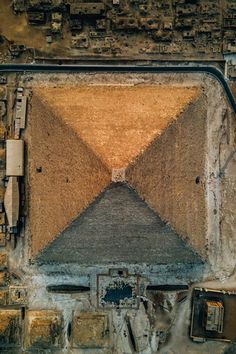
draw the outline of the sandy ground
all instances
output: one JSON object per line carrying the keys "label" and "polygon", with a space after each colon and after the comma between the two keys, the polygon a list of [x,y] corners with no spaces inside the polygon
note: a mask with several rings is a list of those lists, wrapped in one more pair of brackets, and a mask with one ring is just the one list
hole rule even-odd
{"label": "sandy ground", "polygon": [[27,18],[25,14],[15,16],[11,8],[11,1],[7,0],[0,0],[0,33],[6,37],[10,41],[15,41],[18,43],[24,44],[30,47],[34,47],[36,43],[39,48],[43,46],[46,41],[42,31],[39,26],[37,29],[36,27],[28,26]]}
{"label": "sandy ground", "polygon": [[[48,53],[53,56],[54,55],[65,55],[70,47],[70,36],[68,31],[65,31],[63,38],[51,44],[47,44],[46,40],[45,31],[45,27],[41,26],[33,26],[28,24],[27,16],[25,13],[16,15],[14,15],[11,5],[12,1],[8,0],[0,0],[0,33],[9,41],[14,42],[18,44],[23,44],[30,48],[34,48],[38,51]],[[46,26],[49,27],[50,25]]]}
{"label": "sandy ground", "polygon": [[195,88],[176,87],[166,86],[140,86],[133,87],[115,87],[101,86],[73,88],[39,88],[34,91],[41,97],[42,101],[46,104],[70,126],[77,132],[83,141],[85,141],[110,169],[115,168],[121,168],[125,167],[133,160],[149,145],[151,141],[163,131],[186,107],[191,101],[199,95],[199,89]]}

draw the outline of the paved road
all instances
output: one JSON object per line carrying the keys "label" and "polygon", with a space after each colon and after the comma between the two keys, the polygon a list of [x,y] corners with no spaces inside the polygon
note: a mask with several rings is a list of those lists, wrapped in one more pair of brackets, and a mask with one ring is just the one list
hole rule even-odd
{"label": "paved road", "polygon": [[232,93],[224,76],[220,70],[213,66],[159,66],[161,67],[153,66],[147,66],[125,65],[69,65],[47,64],[0,64],[0,73],[19,72],[60,72],[110,72],[122,73],[126,72],[145,73],[205,73],[216,78],[220,82],[235,113],[236,113],[236,102]]}

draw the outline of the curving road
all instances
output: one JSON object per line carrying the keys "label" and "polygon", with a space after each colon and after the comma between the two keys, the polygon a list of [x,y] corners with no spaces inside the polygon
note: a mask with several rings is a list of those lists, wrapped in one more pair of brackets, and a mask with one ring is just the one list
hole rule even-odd
{"label": "curving road", "polygon": [[212,76],[218,80],[222,86],[233,109],[236,114],[236,102],[229,86],[224,76],[220,70],[215,67],[211,66],[165,66],[165,67],[129,65],[68,65],[46,64],[0,64],[0,73],[21,72],[23,73],[28,72],[69,72],[110,72],[122,73],[126,72],[143,73],[205,73]]}

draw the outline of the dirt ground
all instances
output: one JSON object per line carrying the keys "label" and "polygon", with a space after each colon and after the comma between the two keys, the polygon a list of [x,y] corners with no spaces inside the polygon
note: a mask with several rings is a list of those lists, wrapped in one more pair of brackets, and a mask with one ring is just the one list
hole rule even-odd
{"label": "dirt ground", "polygon": [[42,26],[29,26],[26,13],[14,15],[11,6],[12,1],[8,0],[0,0],[0,34],[4,36],[8,41],[17,43],[18,44],[23,44],[30,48],[34,48],[39,51],[43,53],[50,53],[50,56],[56,55],[65,55],[70,47],[70,36],[66,30],[63,38],[51,44],[47,44],[46,40],[45,31],[46,29]]}
{"label": "dirt ground", "polygon": [[27,19],[25,14],[15,16],[11,8],[11,1],[7,0],[0,0],[0,33],[4,36],[10,41],[15,41],[18,43],[25,44],[26,46],[33,47],[37,43],[38,47],[43,46],[43,43],[46,43],[45,38],[40,28],[33,27],[28,25]]}
{"label": "dirt ground", "polygon": [[45,104],[46,104],[71,127],[78,133],[81,138],[101,159],[106,164],[110,170],[113,168],[124,168],[140,154],[151,142],[155,137],[161,134],[168,125],[180,115],[189,103],[195,99],[199,94],[199,89],[194,88],[163,86],[145,86],[141,85],[136,87],[120,86],[101,86],[73,88],[39,88],[34,90]]}

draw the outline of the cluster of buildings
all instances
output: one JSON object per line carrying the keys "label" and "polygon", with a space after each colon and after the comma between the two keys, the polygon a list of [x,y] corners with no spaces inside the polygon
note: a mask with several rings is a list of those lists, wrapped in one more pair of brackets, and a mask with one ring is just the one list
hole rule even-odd
{"label": "cluster of buildings", "polygon": [[235,35],[236,25],[236,6],[234,1],[230,0],[224,1],[201,0],[161,1],[131,0],[133,1],[119,0],[86,2],[69,0],[13,0],[13,10],[15,14],[26,12],[29,25],[42,27],[46,36],[47,43],[60,40],[64,37],[69,28],[71,35],[71,51],[78,50],[77,55],[100,55],[105,54],[119,56],[146,55],[164,58],[171,55],[172,59],[177,59],[181,56],[191,59],[222,59],[223,55],[235,53],[236,49]]}
{"label": "cluster of buildings", "polygon": [[27,301],[27,288],[22,284],[20,274],[13,274],[9,269],[9,252],[16,247],[17,239],[23,235],[22,231],[24,228],[24,142],[22,138],[22,132],[25,128],[25,124],[27,108],[27,98],[24,94],[23,88],[7,87],[7,77],[2,75],[0,79],[0,89],[1,93],[0,102],[0,115],[1,119],[0,140],[1,147],[0,184],[0,206],[1,210],[0,215],[0,316],[1,320],[0,329],[0,343],[1,347],[7,346],[8,350],[11,350],[12,344],[19,343],[22,329],[21,325],[25,306]]}

